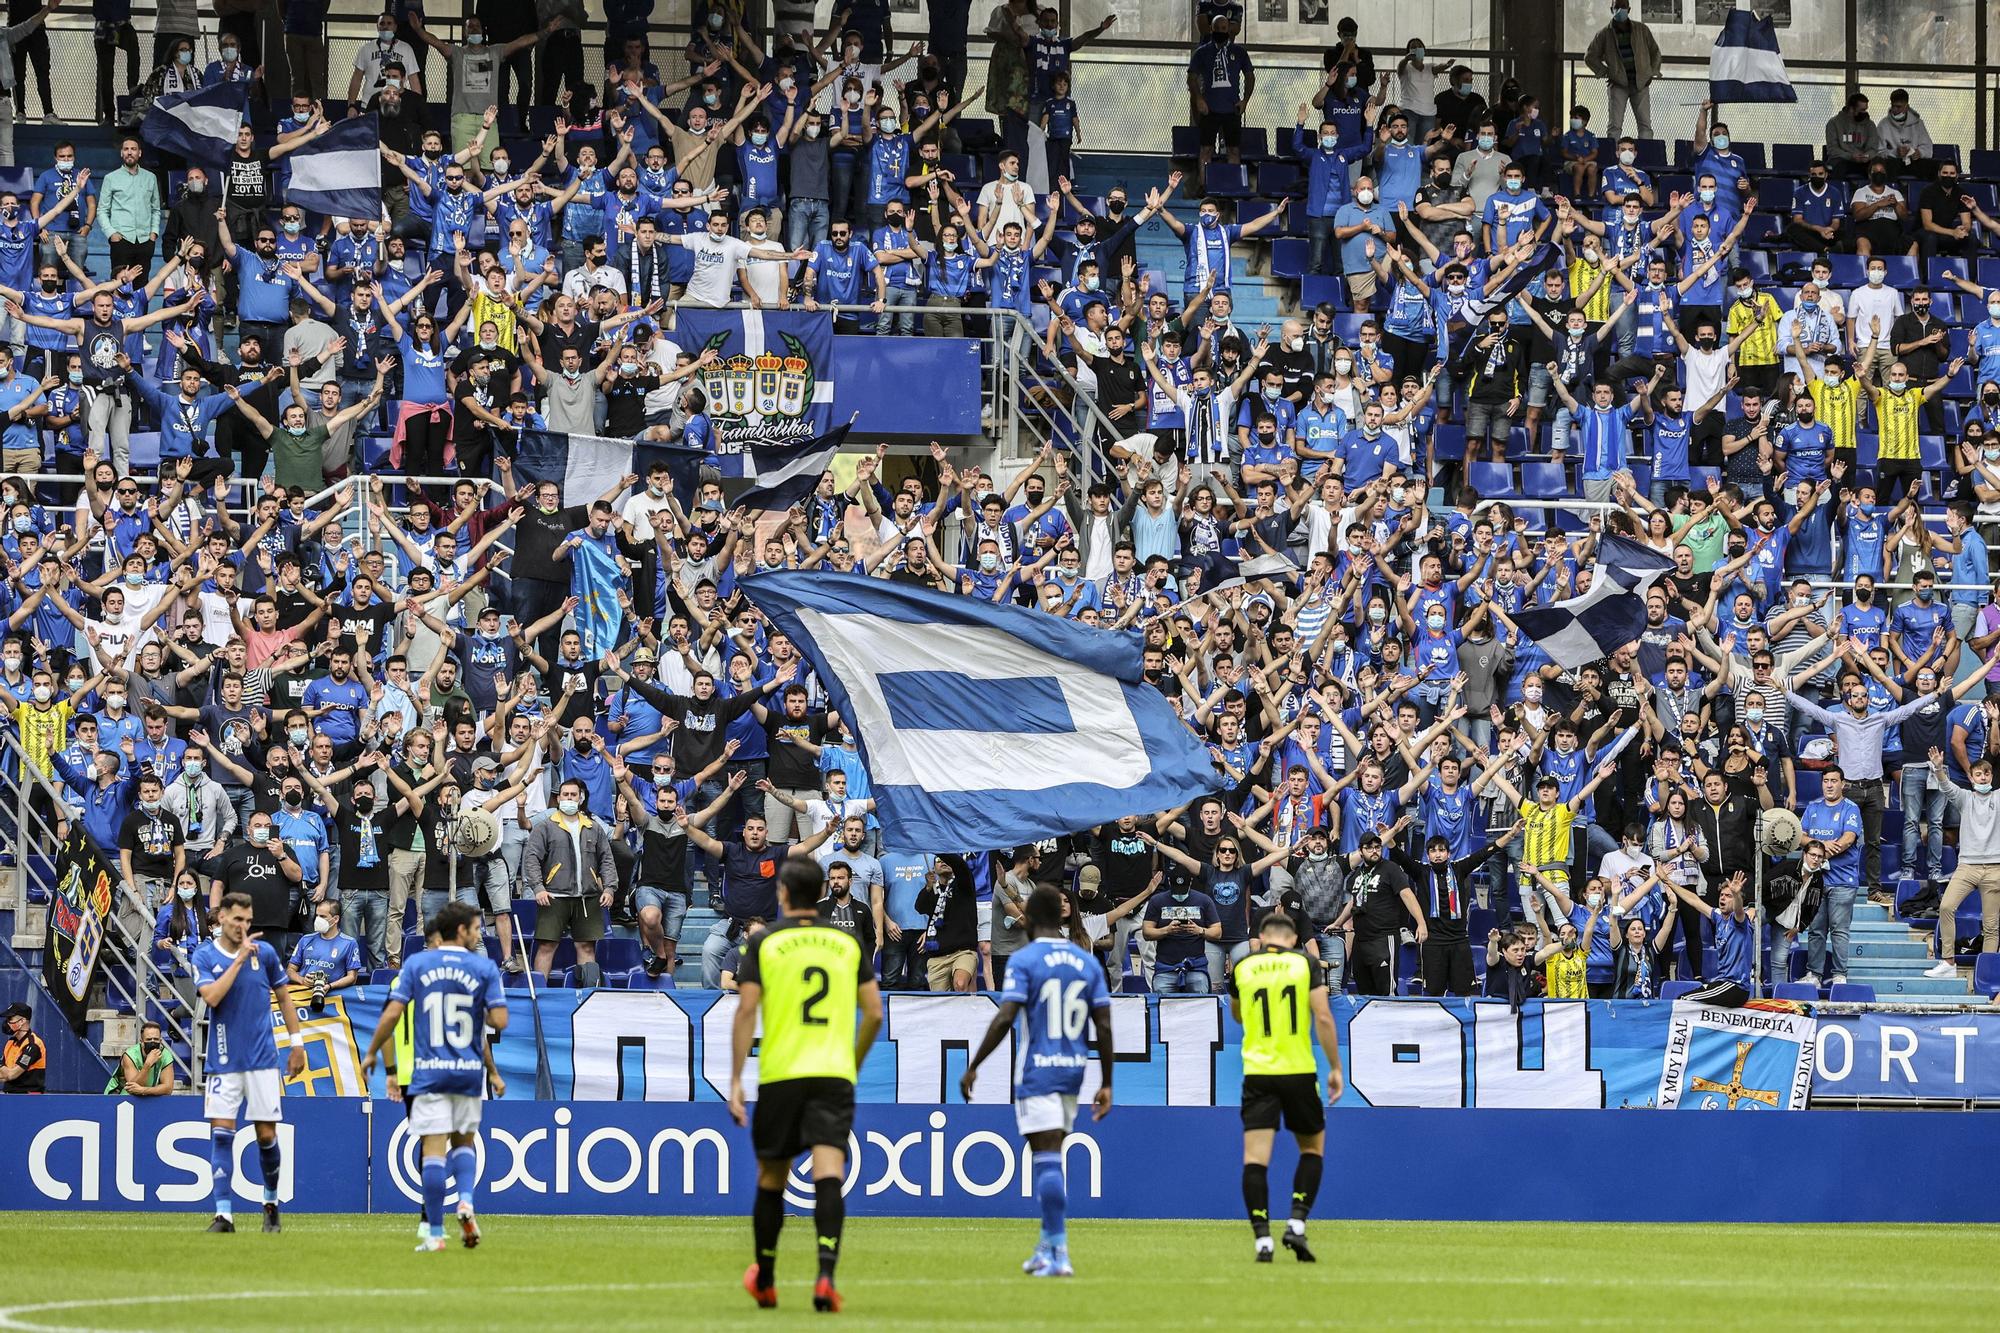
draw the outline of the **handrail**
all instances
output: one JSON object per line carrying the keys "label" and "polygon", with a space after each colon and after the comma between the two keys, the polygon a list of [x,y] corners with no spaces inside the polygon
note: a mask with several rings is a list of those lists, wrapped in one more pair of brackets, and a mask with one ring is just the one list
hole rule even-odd
{"label": "handrail", "polygon": [[[174,993],[174,981],[153,961],[151,936],[134,940],[120,915],[118,902],[139,902],[146,920],[151,921],[151,907],[138,899],[137,890],[120,875],[116,849],[99,848],[98,853],[114,886],[115,902],[103,922],[106,945],[117,962],[130,965],[129,982],[100,951],[97,976],[105,984],[107,997],[128,1008],[139,1021],[158,1021],[166,1034],[186,1045],[190,1055],[189,1077],[180,1091],[193,1092],[202,1052],[195,1047],[193,1015],[184,1024],[167,1004],[152,1005],[153,999]],[[56,889],[56,849],[62,844],[57,832],[34,807],[33,794],[37,789],[65,819],[73,819],[74,802],[29,759],[13,732],[0,733],[0,791],[11,786],[16,838],[11,894],[17,912],[28,904],[30,883],[41,889],[53,909]]]}

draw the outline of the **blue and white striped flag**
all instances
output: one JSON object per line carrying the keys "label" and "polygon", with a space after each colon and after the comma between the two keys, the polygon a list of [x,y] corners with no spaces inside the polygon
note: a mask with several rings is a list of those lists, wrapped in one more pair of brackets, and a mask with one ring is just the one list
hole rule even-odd
{"label": "blue and white striped flag", "polygon": [[852,419],[825,435],[805,441],[769,445],[753,444],[743,452],[744,474],[756,483],[734,500],[737,505],[752,512],[786,511],[812,494],[820,478],[839,451],[852,424]]}
{"label": "blue and white striped flag", "polygon": [[1521,633],[1537,643],[1560,667],[1571,670],[1601,659],[1640,636],[1645,626],[1645,592],[1661,575],[1674,568],[1673,560],[1627,538],[1606,534],[1599,542],[1589,588],[1581,595],[1545,607],[1519,612],[1513,618]]}
{"label": "blue and white striped flag", "polygon": [[1222,785],[1205,749],[1182,723],[1171,703],[1142,677],[1140,636],[1096,630],[1034,610],[855,575],[780,571],[752,575],[740,584],[751,600],[802,650],[855,734],[889,845],[901,849],[1001,848],[1181,804]]}
{"label": "blue and white striped flag", "polygon": [[603,494],[625,475],[645,476],[654,461],[665,461],[671,469],[678,496],[685,507],[694,504],[697,470],[705,451],[691,446],[635,442],[630,439],[570,434],[543,430],[523,430],[513,439],[513,468],[519,483],[557,482],[565,504],[585,504]]}
{"label": "blue and white striped flag", "polygon": [[1717,103],[1797,102],[1798,96],[1784,65],[1772,19],[1744,9],[1732,9],[1714,43],[1711,57],[1710,98]]}
{"label": "blue and white striped flag", "polygon": [[171,94],[155,99],[141,126],[141,139],[154,147],[202,164],[221,164],[232,152],[248,103],[248,81],[230,81],[182,94]]}
{"label": "blue and white striped flag", "polygon": [[332,123],[331,127],[289,155],[290,181],[285,195],[288,202],[327,216],[374,221],[382,216],[379,120],[374,112]]}

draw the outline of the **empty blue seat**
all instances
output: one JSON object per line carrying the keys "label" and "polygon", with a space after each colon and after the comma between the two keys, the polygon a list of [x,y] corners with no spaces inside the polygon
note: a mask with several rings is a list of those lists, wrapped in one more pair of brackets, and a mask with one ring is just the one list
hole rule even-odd
{"label": "empty blue seat", "polygon": [[377,968],[370,973],[370,984],[374,986],[387,986],[393,982],[397,974],[394,969],[384,968]]}
{"label": "empty blue seat", "polygon": [[1563,498],[1569,495],[1566,465],[1559,463],[1539,463],[1531,462],[1522,464],[1522,493],[1529,498],[1554,500]]}
{"label": "empty blue seat", "polygon": [[1467,481],[1482,498],[1512,500],[1521,499],[1521,493],[1514,489],[1512,468],[1509,464],[1471,461],[1466,463]]}
{"label": "empty blue seat", "polygon": [[1255,175],[1256,190],[1258,194],[1272,198],[1287,195],[1301,188],[1302,177],[1299,167],[1295,163],[1279,160],[1259,162]]}
{"label": "empty blue seat", "polygon": [[1973,979],[1973,987],[1976,992],[1989,997],[2000,993],[2000,954],[1985,953],[1981,952],[1975,964]]}
{"label": "empty blue seat", "polygon": [[1345,308],[1345,294],[1343,282],[1337,277],[1306,274],[1301,281],[1301,305],[1309,309],[1323,303],[1332,304],[1339,308]]}
{"label": "empty blue seat", "polygon": [[1280,237],[1271,242],[1270,272],[1275,277],[1291,280],[1303,278],[1309,257],[1309,242],[1302,238]]}
{"label": "empty blue seat", "polygon": [[1664,983],[1661,989],[1661,999],[1669,1001],[1674,1001],[1686,996],[1696,989],[1695,982],[1683,980],[1674,980]]}
{"label": "empty blue seat", "polygon": [[1239,147],[1240,156],[1247,162],[1258,162],[1272,157],[1269,141],[1269,132],[1266,127],[1245,125],[1242,129]]}
{"label": "empty blue seat", "polygon": [[1773,143],[1771,147],[1771,169],[1795,176],[1805,176],[1819,150],[1811,145],[1789,143]]}
{"label": "empty blue seat", "polygon": [[634,968],[625,975],[625,983],[628,989],[661,991],[675,988],[674,978],[670,972],[657,977],[649,977],[643,968]]}
{"label": "empty blue seat", "polygon": [[1246,198],[1252,195],[1248,168],[1243,165],[1217,161],[1211,161],[1207,168],[1203,183],[1204,195],[1224,198]]}
{"label": "empty blue seat", "polygon": [[1125,972],[1120,975],[1119,994],[1140,995],[1150,994],[1150,989],[1142,974],[1138,972]]}
{"label": "empty blue seat", "polygon": [[1829,1000],[1836,1003],[1873,1003],[1877,997],[1872,984],[1847,982],[1833,984],[1829,991]]}
{"label": "empty blue seat", "polygon": [[1170,150],[1173,157],[1180,158],[1194,158],[1198,156],[1199,144],[1196,127],[1177,125],[1171,128],[1170,141]]}
{"label": "empty blue seat", "polygon": [[1773,998],[1799,1002],[1814,1002],[1819,998],[1817,988],[1803,983],[1793,982],[1786,982],[1777,984],[1773,992]]}
{"label": "empty blue seat", "polygon": [[597,960],[600,967],[607,976],[628,971],[641,965],[643,961],[643,947],[638,939],[607,936],[597,942]]}

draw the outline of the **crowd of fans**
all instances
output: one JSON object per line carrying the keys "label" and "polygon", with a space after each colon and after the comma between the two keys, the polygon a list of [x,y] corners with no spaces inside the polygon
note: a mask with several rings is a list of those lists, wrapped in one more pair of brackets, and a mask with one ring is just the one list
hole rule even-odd
{"label": "crowd of fans", "polygon": [[[1295,196],[1242,206],[1165,179],[1080,197],[1067,171],[1092,101],[1070,55],[1112,25],[1066,37],[1057,9],[998,4],[979,138],[966,121],[965,22],[899,43],[883,3],[854,2],[825,31],[700,3],[684,39],[621,6],[601,89],[557,68],[553,132],[524,139],[500,73],[575,28],[560,2],[515,32],[468,17],[456,42],[391,13],[356,62],[344,110],[381,116],[385,216],[321,219],[284,200],[284,156],[324,132],[330,108],[297,78],[273,139],[246,128],[226,165],[156,173],[136,137],[100,180],[62,143],[30,192],[0,191],[0,500],[6,523],[0,700],[22,749],[122,873],[121,920],[181,972],[223,892],[246,891],[301,982],[323,995],[400,960],[408,905],[480,904],[508,973],[554,970],[563,939],[588,985],[607,929],[636,927],[648,982],[696,959],[705,985],[728,984],[789,851],[828,865],[828,914],[860,935],[888,985],[967,990],[997,980],[1036,884],[1062,887],[1076,937],[1159,993],[1217,988],[1261,906],[1283,902],[1334,979],[1368,994],[1470,992],[1653,997],[1671,975],[1748,981],[1760,938],[1808,941],[1812,980],[1842,980],[1854,901],[1897,867],[1955,901],[1984,880],[1948,876],[1944,843],[1961,807],[1990,793],[2000,639],[1985,537],[2000,504],[2000,301],[1976,263],[1995,226],[1951,155],[1910,130],[1902,93],[1878,131],[1860,94],[1795,177],[1775,174],[1704,104],[1682,170],[1660,142],[1546,127],[1538,98],[1407,47],[1371,54],[1348,19],[1286,147]],[[741,596],[739,576],[771,567],[852,572],[1006,602],[1143,638],[1145,672],[1211,748],[1213,795],[1017,849],[911,847],[884,840],[854,737],[794,645]],[[966,304],[1017,309],[1095,405],[1096,433],[997,477],[935,445],[926,459],[867,452],[788,514],[740,512],[708,473],[690,494],[664,465],[588,496],[515,476],[512,443],[521,427],[711,444],[694,356],[673,341],[676,309],[737,301],[820,310],[846,330],[963,332]],[[1628,535],[1675,564],[1647,594],[1644,632],[1594,664],[1560,667],[1516,618],[1586,591],[1603,534]],[[1237,6],[1204,3],[1187,86],[1200,180],[1230,182],[1257,103]],[[1343,286],[1271,331],[1232,320],[1245,240],[1303,235],[1310,273]],[[586,657],[565,562],[587,542],[630,573],[625,640]],[[1755,903],[1752,821],[1774,805],[1800,814],[1807,855]],[[1185,243],[1178,289],[1148,285],[1133,250],[1141,227]],[[490,854],[456,855],[457,824],[478,808],[501,826]],[[1901,858],[1884,866],[1884,814],[1903,811]],[[139,429],[158,432],[158,468],[131,461]],[[683,939],[694,905],[720,914],[710,935]],[[1052,172],[1046,195],[1023,183],[1028,159]],[[2000,946],[2000,891],[1983,942]]]}

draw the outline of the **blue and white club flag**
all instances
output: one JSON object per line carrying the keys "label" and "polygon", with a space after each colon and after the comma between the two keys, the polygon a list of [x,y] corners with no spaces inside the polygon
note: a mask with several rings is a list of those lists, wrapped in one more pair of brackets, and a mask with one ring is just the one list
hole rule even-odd
{"label": "blue and white club flag", "polygon": [[751,600],[801,649],[855,733],[889,846],[907,849],[1006,847],[1180,804],[1223,785],[1203,745],[1189,732],[1168,700],[1142,678],[1140,636],[1096,630],[1034,610],[849,574],[777,571],[752,575],[740,584]]}
{"label": "blue and white club flag", "polygon": [[1735,102],[1750,103],[1796,102],[1799,98],[1786,70],[1775,33],[1774,20],[1745,9],[1734,9],[1729,13],[1712,49],[1710,75],[1710,99],[1717,103]]}
{"label": "blue and white club flag", "polygon": [[156,99],[143,121],[140,138],[154,147],[206,165],[220,164],[233,152],[248,100],[248,81],[230,81],[182,94],[170,94]]}
{"label": "blue and white club flag", "polygon": [[1561,247],[1543,242],[1522,263],[1509,272],[1502,281],[1469,299],[1464,308],[1467,321],[1476,321],[1492,311],[1509,305],[1517,295],[1539,282],[1541,275],[1557,265],[1562,259]]}
{"label": "blue and white club flag", "polygon": [[1581,595],[1541,608],[1519,612],[1513,618],[1521,633],[1537,643],[1560,667],[1571,670],[1601,659],[1639,637],[1645,625],[1645,592],[1661,575],[1674,568],[1673,560],[1626,538],[1607,534],[1599,542],[1589,588]]}
{"label": "blue and white club flag", "polygon": [[685,507],[694,503],[696,474],[705,451],[691,446],[635,442],[629,439],[570,434],[539,430],[522,430],[513,439],[513,467],[517,480],[523,484],[553,481],[559,484],[565,505],[586,504],[610,490],[623,476],[636,475],[643,479],[654,461],[665,461],[672,472],[676,493]]}
{"label": "blue and white club flag", "polygon": [[290,181],[286,193],[286,201],[328,216],[374,221],[382,216],[379,121],[375,112],[334,122],[330,128],[289,155]]}
{"label": "blue and white club flag", "polygon": [[616,558],[596,543],[586,540],[570,548],[571,594],[580,600],[574,615],[575,626],[582,640],[582,654],[585,660],[598,660],[616,647],[624,625],[624,614],[618,593],[630,591],[630,582]]}
{"label": "blue and white club flag", "polygon": [[735,504],[752,512],[785,511],[811,496],[820,478],[842,446],[853,419],[827,434],[804,442],[749,446],[744,453],[745,475],[754,478],[755,484],[736,498]]}

